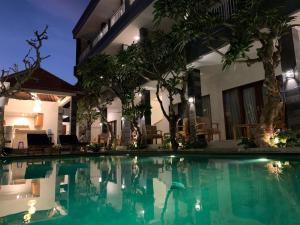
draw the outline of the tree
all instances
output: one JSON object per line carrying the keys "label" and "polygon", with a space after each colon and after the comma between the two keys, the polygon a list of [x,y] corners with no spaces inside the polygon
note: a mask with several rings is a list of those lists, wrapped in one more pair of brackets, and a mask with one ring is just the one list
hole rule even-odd
{"label": "tree", "polygon": [[99,113],[95,106],[97,103],[97,99],[90,95],[87,95],[87,92],[85,95],[80,98],[78,102],[77,119],[81,127],[80,131],[81,133],[83,129],[85,132],[84,134],[80,134],[80,141],[83,141],[81,137],[84,135],[84,142],[90,142],[91,140],[91,127],[94,122],[99,118]]}
{"label": "tree", "polygon": [[[87,89],[96,96],[99,97],[99,101],[103,105],[112,101],[114,96],[118,97],[122,104],[122,111],[125,121],[123,120],[124,125],[129,122],[131,127],[131,131],[134,140],[133,141],[136,146],[141,146],[141,131],[137,121],[142,115],[145,108],[144,106],[135,102],[135,95],[141,91],[140,84],[142,83],[142,79],[139,74],[138,68],[134,63],[134,56],[132,49],[127,50],[122,52],[115,56],[111,56],[103,54],[100,54],[92,58],[79,69],[79,76],[84,88]],[[123,128],[123,133],[122,137],[124,142],[127,143],[124,132],[127,130]],[[105,96],[111,96],[107,99],[103,99]],[[110,92],[114,95],[112,96],[109,92]]]}
{"label": "tree", "polygon": [[[41,49],[43,45],[44,41],[48,39],[47,31],[48,27],[47,25],[42,32],[36,31],[34,33],[34,37],[26,41],[30,48],[28,52],[25,56],[22,61],[23,61],[24,71],[19,72],[17,63],[7,70],[3,69],[1,72],[0,83],[0,99],[11,98],[16,98],[16,93],[20,91],[24,83],[31,79],[34,73],[40,66],[42,61],[50,56],[43,57],[41,54]],[[5,146],[4,127],[4,112],[5,104],[0,106],[0,147],[2,151]],[[6,81],[11,77],[11,73],[14,73],[13,77],[15,80],[14,84],[10,84]]]}
{"label": "tree", "polygon": [[107,149],[111,149],[112,145],[116,138],[112,130],[112,126],[107,120],[106,112],[107,106],[111,104],[113,100],[113,96],[108,89],[109,84],[107,83],[107,79],[103,79],[105,78],[104,74],[111,74],[112,72],[113,65],[110,64],[111,60],[110,56],[106,55],[98,55],[88,60],[86,63],[85,63],[80,66],[78,70],[78,74],[80,82],[80,84],[87,96],[92,100],[87,102],[92,105],[90,107],[97,110],[97,115],[100,119],[102,123],[108,127],[109,135],[109,140],[107,144]]}
{"label": "tree", "polygon": [[[187,73],[186,62],[184,52],[176,47],[177,43],[177,39],[171,34],[173,33],[167,34],[160,31],[156,31],[151,34],[137,46],[139,49],[135,54],[139,56],[140,67],[142,71],[144,71],[146,77],[150,80],[157,80],[156,91],[156,96],[161,107],[163,114],[169,123],[170,135],[172,149],[176,151],[179,147],[176,137],[178,119],[175,112],[175,96],[179,94],[183,107],[183,112],[185,111],[187,103],[186,97],[187,79]],[[169,103],[169,110],[166,110],[160,95],[163,90],[167,91]]]}
{"label": "tree", "polygon": [[[122,105],[122,113],[124,117],[123,125],[126,125],[126,120],[130,121],[131,131],[131,136],[133,147],[137,148],[141,147],[142,141],[142,135],[141,130],[139,126],[138,121],[143,115],[147,108],[146,106],[136,101],[136,95],[142,91],[141,86],[144,78],[139,68],[138,59],[136,53],[136,48],[133,46],[129,46],[127,50],[119,53],[114,59],[114,64],[115,72],[109,77],[110,88],[121,101]],[[126,135],[123,132],[123,139]],[[123,130],[125,132],[127,131],[124,128]]]}
{"label": "tree", "polygon": [[[255,63],[262,62],[265,74],[264,91],[266,98],[260,119],[259,136],[258,141],[261,146],[270,146],[270,138],[273,134],[276,127],[276,122],[282,110],[283,106],[279,85],[276,78],[275,70],[280,63],[280,54],[281,48],[280,39],[287,34],[292,26],[293,17],[286,14],[282,5],[282,1],[277,0],[273,1],[267,0],[239,0],[232,16],[225,18],[213,10],[216,4],[222,4],[223,1],[219,0],[158,0],[155,4],[155,16],[158,23],[166,16],[174,20],[173,32],[180,38],[180,48],[184,47],[193,40],[201,40],[204,47],[212,50],[223,56],[224,69],[234,63],[245,63],[249,66]],[[225,53],[221,52],[217,49],[223,43],[231,45]],[[259,47],[255,48],[257,57],[251,57],[250,51],[253,47],[255,42],[260,43]]]}

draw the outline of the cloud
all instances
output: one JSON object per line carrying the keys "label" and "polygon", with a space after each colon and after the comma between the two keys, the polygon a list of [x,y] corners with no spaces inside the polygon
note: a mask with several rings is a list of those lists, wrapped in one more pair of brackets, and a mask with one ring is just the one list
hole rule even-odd
{"label": "cloud", "polygon": [[85,8],[89,1],[87,0],[42,0],[44,1],[38,0],[27,0],[29,3],[53,16],[63,18],[71,21],[75,21],[78,19]]}

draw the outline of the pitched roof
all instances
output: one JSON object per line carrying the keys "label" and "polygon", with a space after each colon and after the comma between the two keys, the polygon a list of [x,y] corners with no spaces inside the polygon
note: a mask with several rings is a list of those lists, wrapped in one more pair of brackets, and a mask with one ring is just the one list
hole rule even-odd
{"label": "pitched roof", "polygon": [[[22,90],[35,90],[51,92],[68,93],[77,93],[81,90],[78,87],[74,86],[63,80],[51,73],[41,68],[38,68],[33,74],[31,78],[22,85]],[[7,82],[10,82],[12,86],[16,83],[16,78],[14,77],[18,74],[19,75],[25,72],[26,71],[21,71],[20,73],[14,74],[9,75]]]}

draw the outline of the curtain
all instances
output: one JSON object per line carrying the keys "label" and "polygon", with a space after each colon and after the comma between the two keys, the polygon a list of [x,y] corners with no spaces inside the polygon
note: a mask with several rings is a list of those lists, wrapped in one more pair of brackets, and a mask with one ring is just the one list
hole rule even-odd
{"label": "curtain", "polygon": [[[233,130],[234,126],[241,123],[241,110],[239,100],[239,93],[237,89],[233,89],[235,90],[232,90],[224,92],[225,109],[226,125],[226,133],[227,139],[233,139]],[[241,135],[241,131],[240,133],[239,129],[237,135],[239,136]]]}
{"label": "curtain", "polygon": [[257,106],[256,101],[255,89],[254,87],[250,87],[243,90],[243,101],[245,113],[245,123],[248,123],[253,124],[258,122],[256,106]]}

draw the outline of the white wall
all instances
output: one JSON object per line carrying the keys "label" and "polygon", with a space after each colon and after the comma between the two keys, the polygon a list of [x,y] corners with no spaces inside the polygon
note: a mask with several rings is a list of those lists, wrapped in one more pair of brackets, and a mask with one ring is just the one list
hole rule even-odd
{"label": "white wall", "polygon": [[117,98],[115,98],[111,105],[110,104],[107,108],[107,118],[108,122],[110,122],[116,120],[117,120],[117,137],[121,138],[121,126],[122,110],[122,106],[121,101]]}
{"label": "white wall", "polygon": [[[42,102],[41,109],[41,113],[44,113],[43,126],[41,129],[46,131],[47,133],[50,128],[53,134],[53,140],[56,144],[57,139],[57,135],[58,123],[57,125],[58,117],[58,103],[56,102]],[[23,100],[9,99],[8,103],[5,107],[5,115],[14,114],[31,114],[33,113],[34,101],[30,100]],[[22,116],[15,116],[11,117],[9,116],[5,117],[6,125],[25,125],[29,124],[30,125],[30,129],[35,129],[34,127],[33,118],[27,117],[22,118]],[[23,124],[20,123],[25,123]]]}
{"label": "white wall", "polygon": [[[222,65],[206,66],[200,68],[201,74],[201,86],[202,96],[210,95],[211,106],[212,122],[220,123],[219,124],[221,132],[221,138],[225,140],[225,123],[223,103],[223,91],[255,82],[259,81],[264,79],[264,72],[262,64],[258,63],[249,67],[244,64],[236,64],[225,71],[222,71]],[[281,74],[281,68],[278,68],[277,73],[278,75]]]}
{"label": "white wall", "polygon": [[102,134],[101,133],[100,121],[99,119],[93,123],[91,127],[91,142],[93,143],[97,143],[98,141],[98,135]]}

